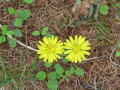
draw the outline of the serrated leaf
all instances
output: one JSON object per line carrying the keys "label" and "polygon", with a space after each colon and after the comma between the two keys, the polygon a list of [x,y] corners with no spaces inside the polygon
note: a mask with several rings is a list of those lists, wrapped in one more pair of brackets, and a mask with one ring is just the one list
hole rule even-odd
{"label": "serrated leaf", "polygon": [[46,76],[46,73],[42,71],[40,73],[39,71],[36,75],[36,78],[41,81],[45,80]]}
{"label": "serrated leaf", "polygon": [[100,7],[100,11],[103,15],[107,15],[108,13],[109,7],[107,5],[103,5]]}
{"label": "serrated leaf", "polygon": [[82,69],[78,68],[75,70],[75,74],[79,76],[83,76],[84,75],[84,71]]}
{"label": "serrated leaf", "polygon": [[22,19],[20,18],[16,18],[14,22],[14,26],[17,27],[21,27],[22,25]]}
{"label": "serrated leaf", "polygon": [[57,67],[59,68],[56,68],[56,72],[58,75],[62,75],[64,71],[65,70],[61,67]]}
{"label": "serrated leaf", "polygon": [[116,54],[117,57],[120,57],[120,51],[117,51]]}
{"label": "serrated leaf", "polygon": [[14,35],[17,37],[22,37],[22,32],[21,34],[20,30],[17,29],[13,31]]}
{"label": "serrated leaf", "polygon": [[16,41],[12,39],[9,39],[9,45],[11,48],[15,48],[16,46]]}
{"label": "serrated leaf", "polygon": [[31,3],[35,0],[24,0],[24,2],[28,4],[33,4]]}
{"label": "serrated leaf", "polygon": [[9,14],[15,14],[16,13],[14,8],[12,7],[8,7],[8,10]]}
{"label": "serrated leaf", "polygon": [[54,80],[58,77],[57,76],[56,72],[50,72],[48,76],[49,76],[49,79]]}
{"label": "serrated leaf", "polygon": [[32,35],[35,36],[39,36],[40,35],[40,31],[38,30],[36,30],[32,32]]}
{"label": "serrated leaf", "polygon": [[58,84],[57,80],[49,80],[47,85],[49,90],[57,90]]}
{"label": "serrated leaf", "polygon": [[51,63],[47,62],[45,63],[45,67],[49,68],[53,65]]}
{"label": "serrated leaf", "polygon": [[25,20],[29,18],[31,13],[30,10],[18,10],[20,11],[16,11],[18,12],[16,13],[18,17],[22,19],[23,20]]}

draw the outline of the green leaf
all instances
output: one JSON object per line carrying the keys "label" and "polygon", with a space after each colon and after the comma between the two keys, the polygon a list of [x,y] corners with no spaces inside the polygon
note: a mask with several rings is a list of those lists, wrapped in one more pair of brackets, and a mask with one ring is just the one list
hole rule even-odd
{"label": "green leaf", "polygon": [[52,36],[52,34],[47,34],[46,36],[47,38],[51,38]]}
{"label": "green leaf", "polygon": [[38,72],[36,76],[37,79],[41,81],[45,80],[46,76],[46,73],[42,71],[40,72]]}
{"label": "green leaf", "polygon": [[65,80],[69,83],[69,78],[65,76],[64,79]]}
{"label": "green leaf", "polygon": [[14,26],[17,27],[21,27],[22,25],[22,19],[20,18],[16,18],[14,22]]}
{"label": "green leaf", "polygon": [[106,15],[108,14],[109,7],[106,5],[104,5],[100,7],[100,10],[101,14]]}
{"label": "green leaf", "polygon": [[66,76],[71,76],[74,72],[74,67],[70,67],[70,70],[65,71]]}
{"label": "green leaf", "polygon": [[20,10],[17,12],[17,16],[23,20],[25,20],[29,18],[31,13],[30,10]]}
{"label": "green leaf", "polygon": [[81,2],[81,0],[75,0],[76,4],[77,3]]}
{"label": "green leaf", "polygon": [[70,70],[74,73],[75,70],[74,67],[73,68],[71,65]]}
{"label": "green leaf", "polygon": [[58,76],[55,78],[60,79],[64,76],[58,75],[56,75]]}
{"label": "green leaf", "polygon": [[120,57],[120,51],[117,51],[116,54],[117,57]]}
{"label": "green leaf", "polygon": [[24,2],[28,4],[33,4],[31,3],[35,0],[24,0]]}
{"label": "green leaf", "polygon": [[118,7],[120,7],[120,2],[119,2],[115,5]]}
{"label": "green leaf", "polygon": [[1,35],[0,37],[0,45],[3,41]]}
{"label": "green leaf", "polygon": [[0,44],[6,42],[6,37],[4,36],[0,36]]}
{"label": "green leaf", "polygon": [[14,35],[17,37],[22,37],[22,32],[21,34],[20,30],[17,29],[13,31]]}
{"label": "green leaf", "polygon": [[44,27],[43,26],[42,31],[48,31],[49,28],[48,27]]}
{"label": "green leaf", "polygon": [[11,48],[15,48],[16,46],[16,41],[12,39],[9,39],[9,45]]}
{"label": "green leaf", "polygon": [[6,35],[7,34],[7,30],[5,29],[6,30],[2,30],[2,35]]}
{"label": "green leaf", "polygon": [[6,42],[6,37],[5,36],[1,36],[2,38],[2,42]]}
{"label": "green leaf", "polygon": [[62,57],[65,56],[64,52],[66,51],[63,51],[61,55]]}
{"label": "green leaf", "polygon": [[56,67],[56,73],[61,76],[63,74],[64,70],[62,67],[58,67],[57,69]]}
{"label": "green leaf", "polygon": [[58,84],[57,80],[49,80],[47,85],[49,90],[57,90]]}
{"label": "green leaf", "polygon": [[120,48],[120,41],[118,44],[118,48]]}
{"label": "green leaf", "polygon": [[71,70],[66,70],[65,73],[66,76],[70,76],[74,73],[72,73]]}
{"label": "green leaf", "polygon": [[11,36],[13,36],[14,33],[13,30],[10,30],[6,33],[9,34]]}
{"label": "green leaf", "polygon": [[36,30],[32,32],[32,35],[35,36],[39,36],[40,35],[40,31],[38,30]]}
{"label": "green leaf", "polygon": [[1,28],[1,30],[7,30],[8,28],[8,26],[6,25],[2,25]]}
{"label": "green leaf", "polygon": [[10,2],[10,0],[6,0],[6,2]]}
{"label": "green leaf", "polygon": [[78,68],[75,70],[75,74],[79,76],[83,76],[84,75],[84,71],[82,69]]}
{"label": "green leaf", "polygon": [[14,8],[12,7],[8,7],[8,10],[9,14],[15,14],[16,13]]}
{"label": "green leaf", "polygon": [[43,27],[42,30],[41,34],[44,35],[46,35],[46,31],[47,32],[49,28],[47,27]]}
{"label": "green leaf", "polygon": [[7,34],[8,26],[7,25],[3,25],[1,26],[2,34],[2,35],[6,35]]}
{"label": "green leaf", "polygon": [[62,60],[64,61],[62,62],[66,62],[65,63],[70,61],[64,57]]}
{"label": "green leaf", "polygon": [[45,63],[45,67],[49,68],[53,65],[51,63],[47,62]]}
{"label": "green leaf", "polygon": [[62,66],[60,64],[56,64],[55,67],[56,69]]}
{"label": "green leaf", "polygon": [[58,77],[57,76],[56,72],[50,72],[48,76],[49,76],[49,79],[54,80]]}
{"label": "green leaf", "polygon": [[42,31],[41,33],[42,35],[46,35],[46,31]]}

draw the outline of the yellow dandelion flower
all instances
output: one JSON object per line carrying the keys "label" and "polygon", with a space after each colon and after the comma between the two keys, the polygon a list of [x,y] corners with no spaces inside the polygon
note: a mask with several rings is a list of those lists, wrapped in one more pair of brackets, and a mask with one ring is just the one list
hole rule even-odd
{"label": "yellow dandelion flower", "polygon": [[39,46],[38,44],[39,51],[38,49],[37,54],[40,54],[39,59],[44,59],[44,62],[48,61],[50,63],[54,62],[52,61],[57,61],[57,59],[60,59],[60,56],[58,55],[62,54],[63,50],[63,44],[59,39],[58,41],[58,37],[51,36],[53,37],[49,38],[45,37],[43,38],[43,42],[41,41],[39,41]]}
{"label": "yellow dandelion flower", "polygon": [[66,57],[69,61],[77,63],[78,62],[82,62],[82,60],[86,60],[85,55],[90,55],[90,53],[86,50],[90,50],[91,49],[90,44],[88,41],[85,41],[85,37],[79,36],[79,38],[76,34],[75,39],[75,40],[70,36],[68,41],[68,38],[64,44],[64,46],[65,52],[63,53],[68,55]]}

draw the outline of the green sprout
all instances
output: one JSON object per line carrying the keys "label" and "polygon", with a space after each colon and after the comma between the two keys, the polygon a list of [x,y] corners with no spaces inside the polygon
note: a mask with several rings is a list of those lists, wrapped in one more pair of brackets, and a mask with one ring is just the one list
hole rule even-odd
{"label": "green sprout", "polygon": [[16,12],[14,8],[12,7],[8,7],[8,10],[9,14],[15,14]]}
{"label": "green sprout", "polygon": [[40,35],[40,31],[38,30],[36,30],[32,32],[32,35],[35,36],[39,36]]}
{"label": "green sprout", "polygon": [[24,2],[28,4],[33,4],[31,3],[35,0],[24,0]]}
{"label": "green sprout", "polygon": [[106,15],[108,14],[109,8],[107,5],[102,5],[100,8],[100,10],[101,14]]}

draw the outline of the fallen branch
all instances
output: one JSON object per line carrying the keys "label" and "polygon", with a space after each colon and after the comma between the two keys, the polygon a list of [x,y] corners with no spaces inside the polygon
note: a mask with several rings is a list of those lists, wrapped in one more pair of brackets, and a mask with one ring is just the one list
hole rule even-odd
{"label": "fallen branch", "polygon": [[28,46],[17,40],[8,34],[7,35],[8,37],[14,40],[19,44],[22,46],[34,51],[37,52],[37,49],[31,48],[33,47]]}

